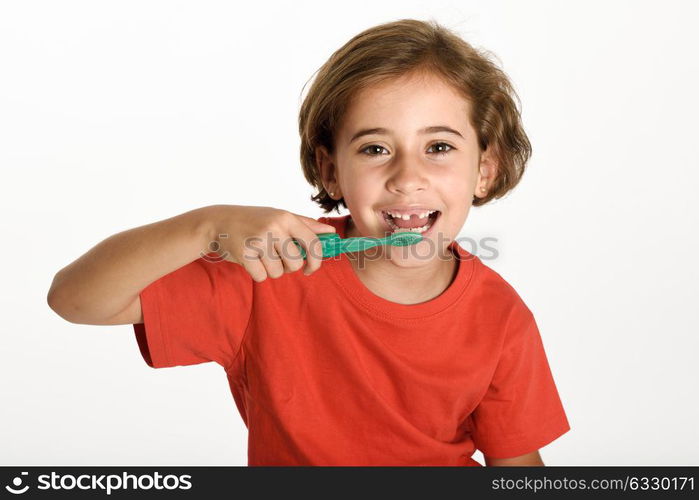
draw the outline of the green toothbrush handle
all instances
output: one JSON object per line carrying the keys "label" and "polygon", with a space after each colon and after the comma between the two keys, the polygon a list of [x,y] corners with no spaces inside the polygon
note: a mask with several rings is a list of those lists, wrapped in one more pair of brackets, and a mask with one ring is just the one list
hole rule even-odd
{"label": "green toothbrush handle", "polygon": [[[337,233],[331,233],[321,233],[317,234],[322,246],[322,258],[326,258],[338,255],[340,247],[339,243],[341,239]],[[305,260],[307,256],[306,252],[302,245],[298,241],[294,240],[294,242]]]}

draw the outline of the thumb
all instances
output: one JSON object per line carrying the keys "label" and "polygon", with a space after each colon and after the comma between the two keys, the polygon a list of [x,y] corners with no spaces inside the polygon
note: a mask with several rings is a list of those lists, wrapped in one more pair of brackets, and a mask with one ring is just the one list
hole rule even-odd
{"label": "thumb", "polygon": [[336,232],[336,228],[334,226],[320,222],[310,217],[300,216],[303,222],[312,230],[317,233]]}

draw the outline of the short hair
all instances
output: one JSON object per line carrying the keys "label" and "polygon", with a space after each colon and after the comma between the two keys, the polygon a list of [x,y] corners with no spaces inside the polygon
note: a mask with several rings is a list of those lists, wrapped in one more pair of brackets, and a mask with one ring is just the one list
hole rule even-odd
{"label": "short hair", "polygon": [[321,145],[332,155],[336,131],[352,99],[361,89],[403,76],[427,72],[438,76],[471,103],[471,115],[467,118],[476,131],[479,150],[483,153],[489,146],[499,166],[486,197],[473,197],[472,206],[479,206],[502,197],[519,183],[531,153],[531,145],[521,123],[521,114],[513,98],[522,105],[506,74],[491,60],[489,51],[474,48],[455,33],[432,20],[401,19],[372,27],[356,35],[335,52],[317,71],[317,76],[304,99],[299,112],[300,158],[305,178],[318,192],[310,197],[327,213],[334,209],[339,213],[339,204],[347,208],[344,199],[334,200],[325,191],[316,159],[316,148]]}

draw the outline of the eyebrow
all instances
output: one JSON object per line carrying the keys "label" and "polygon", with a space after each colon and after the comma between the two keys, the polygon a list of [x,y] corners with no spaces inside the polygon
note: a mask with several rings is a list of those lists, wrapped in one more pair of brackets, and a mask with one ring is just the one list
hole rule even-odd
{"label": "eyebrow", "polygon": [[[441,125],[436,126],[430,126],[419,130],[418,133],[422,135],[439,132],[445,132],[453,134],[463,138],[462,134],[455,130],[447,126]],[[391,131],[385,128],[378,127],[376,128],[363,129],[359,131],[350,139],[349,143],[351,143],[362,136],[374,134],[389,134]]]}

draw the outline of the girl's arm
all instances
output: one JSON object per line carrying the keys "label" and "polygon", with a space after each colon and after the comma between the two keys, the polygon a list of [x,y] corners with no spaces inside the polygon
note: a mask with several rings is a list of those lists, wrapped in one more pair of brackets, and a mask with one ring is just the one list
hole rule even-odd
{"label": "girl's arm", "polygon": [[485,456],[486,466],[543,466],[545,465],[542,460],[538,450],[533,452],[523,455],[517,457],[501,459],[491,458]]}
{"label": "girl's arm", "polygon": [[163,276],[199,258],[202,251],[209,252],[208,246],[214,236],[214,229],[209,220],[210,207],[203,207],[167,219],[121,232],[107,238],[58,272],[54,278],[47,296],[48,305],[60,316],[73,323],[101,325],[139,323],[143,322],[139,293],[151,283]]}

